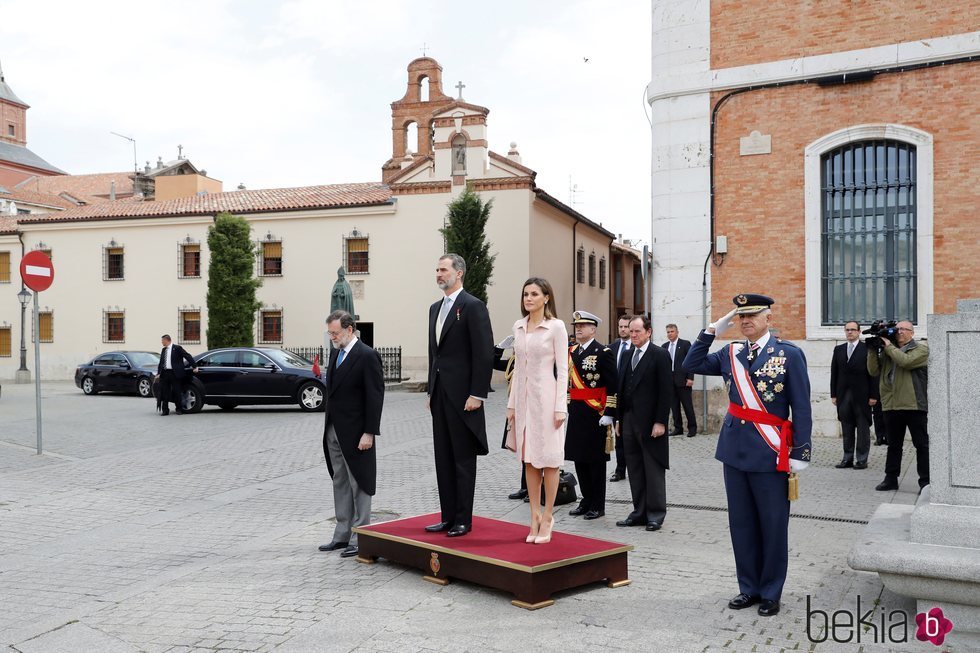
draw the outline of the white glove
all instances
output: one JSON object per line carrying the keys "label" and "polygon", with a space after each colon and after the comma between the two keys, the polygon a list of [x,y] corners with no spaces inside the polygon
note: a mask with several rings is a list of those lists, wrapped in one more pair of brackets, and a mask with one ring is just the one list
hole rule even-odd
{"label": "white glove", "polygon": [[599,425],[604,427],[614,425],[614,417],[603,415],[599,421]]}
{"label": "white glove", "polygon": [[732,309],[731,311],[717,321],[708,326],[709,328],[714,329],[714,335],[719,336],[730,328],[734,326],[733,319],[735,315],[736,309]]}
{"label": "white glove", "polygon": [[514,340],[514,335],[509,335],[496,345],[499,349],[507,349],[512,347]]}
{"label": "white glove", "polygon": [[810,464],[808,462],[794,459],[789,459],[789,463],[791,472],[797,472],[801,471],[806,468]]}

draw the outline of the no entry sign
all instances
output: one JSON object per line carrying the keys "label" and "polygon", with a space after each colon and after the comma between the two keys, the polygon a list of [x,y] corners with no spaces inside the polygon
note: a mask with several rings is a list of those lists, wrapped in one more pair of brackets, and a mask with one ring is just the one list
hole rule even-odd
{"label": "no entry sign", "polygon": [[32,251],[24,256],[20,265],[20,270],[21,276],[26,286],[32,290],[39,292],[46,290],[51,286],[54,278],[54,268],[51,260],[47,255],[40,251]]}

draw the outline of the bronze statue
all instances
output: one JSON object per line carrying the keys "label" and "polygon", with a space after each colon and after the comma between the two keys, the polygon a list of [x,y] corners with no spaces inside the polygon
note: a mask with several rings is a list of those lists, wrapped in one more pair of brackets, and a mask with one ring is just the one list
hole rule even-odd
{"label": "bronze statue", "polygon": [[344,310],[356,319],[358,319],[354,310],[353,293],[350,284],[346,281],[345,274],[345,270],[342,265],[338,270],[338,277],[331,292],[331,312],[338,310]]}

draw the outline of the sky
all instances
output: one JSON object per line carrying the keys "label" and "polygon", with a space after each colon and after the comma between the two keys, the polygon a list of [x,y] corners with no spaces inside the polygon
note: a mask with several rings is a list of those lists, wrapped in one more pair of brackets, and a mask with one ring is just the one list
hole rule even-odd
{"label": "sky", "polygon": [[0,61],[8,84],[31,108],[28,113],[28,147],[50,163],[72,174],[133,170],[133,145],[110,131],[135,138],[138,166],[176,159],[179,144],[185,156],[231,191],[243,182],[249,189],[380,181],[381,166],[391,155],[390,104],[404,95],[408,63],[425,52],[443,66],[444,93],[455,96],[457,81],[465,83],[464,100],[489,108],[489,148],[503,155],[515,141],[524,164],[537,171],[537,185],[613,232],[646,243],[650,233],[650,129],[642,101],[650,72],[650,3],[646,0],[499,0],[493,4],[387,0],[201,0],[160,3],[0,0]]}

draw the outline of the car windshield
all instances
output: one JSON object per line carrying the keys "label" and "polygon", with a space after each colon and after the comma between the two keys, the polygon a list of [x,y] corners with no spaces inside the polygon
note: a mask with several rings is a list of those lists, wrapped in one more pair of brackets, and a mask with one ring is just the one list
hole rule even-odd
{"label": "car windshield", "polygon": [[159,354],[148,352],[129,352],[128,357],[136,367],[158,366],[159,362]]}
{"label": "car windshield", "polygon": [[262,350],[262,352],[269,356],[276,362],[285,367],[308,367],[312,366],[312,362],[298,355],[286,351],[276,349]]}

